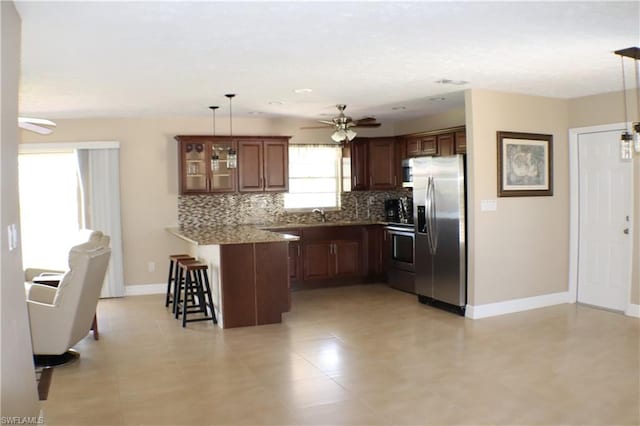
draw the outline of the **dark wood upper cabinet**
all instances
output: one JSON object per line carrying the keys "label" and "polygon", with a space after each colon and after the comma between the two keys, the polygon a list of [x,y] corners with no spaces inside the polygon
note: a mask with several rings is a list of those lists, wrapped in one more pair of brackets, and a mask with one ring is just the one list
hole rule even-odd
{"label": "dark wood upper cabinet", "polygon": [[349,143],[351,160],[351,190],[364,190],[368,189],[368,145],[369,139],[365,138],[355,138]]}
{"label": "dark wood upper cabinet", "polygon": [[445,133],[447,134],[437,135],[437,150],[439,156],[448,156],[454,154],[454,133]]}
{"label": "dark wood upper cabinet", "polygon": [[[179,170],[180,194],[199,194],[233,192],[237,191],[237,169],[227,168],[227,156],[230,148],[236,149],[236,144],[228,139],[205,136],[175,136],[179,143]],[[212,158],[214,154],[219,157],[216,165]]]}
{"label": "dark wood upper cabinet", "polygon": [[406,149],[406,153],[407,157],[418,156],[422,154],[422,150],[421,139],[420,137],[405,137]]}
{"label": "dark wood upper cabinet", "polygon": [[264,178],[264,190],[270,192],[284,192],[288,191],[288,141],[284,140],[266,140],[263,145],[264,153],[264,164],[263,168]]}
{"label": "dark wood upper cabinet", "polygon": [[239,192],[259,192],[264,190],[263,153],[263,142],[260,140],[238,140],[238,160]]}
{"label": "dark wood upper cabinet", "polygon": [[368,163],[369,179],[369,190],[383,190],[396,188],[397,179],[395,153],[396,153],[395,138],[369,138],[369,159]]}
{"label": "dark wood upper cabinet", "polygon": [[397,179],[396,148],[396,139],[392,137],[382,137],[380,138],[356,138],[349,143],[349,148],[351,160],[351,190],[386,190],[396,188]]}
{"label": "dark wood upper cabinet", "polygon": [[454,147],[455,154],[466,154],[466,132],[465,130],[462,130],[455,132],[455,139],[454,143],[455,149]]}
{"label": "dark wood upper cabinet", "polygon": [[438,153],[437,136],[425,136],[421,138],[421,155],[437,155]]}
{"label": "dark wood upper cabinet", "polygon": [[397,137],[405,145],[401,151],[400,163],[403,159],[418,156],[443,156],[466,153],[466,136],[464,126],[430,131],[428,132],[411,134]]}
{"label": "dark wood upper cabinet", "polygon": [[[233,192],[286,192],[288,188],[288,136],[246,136],[234,137],[233,142],[226,136],[179,135],[174,138],[179,142],[179,166],[180,194],[199,194]],[[237,168],[228,168],[227,157],[230,148],[237,152]],[[212,158],[214,154],[220,158],[215,166]]]}

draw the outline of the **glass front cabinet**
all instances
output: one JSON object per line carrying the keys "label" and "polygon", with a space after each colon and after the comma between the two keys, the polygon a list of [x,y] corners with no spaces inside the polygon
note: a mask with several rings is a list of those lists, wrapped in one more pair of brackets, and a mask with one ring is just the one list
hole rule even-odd
{"label": "glass front cabinet", "polygon": [[235,192],[237,188],[237,169],[234,165],[235,160],[228,155],[233,154],[237,149],[235,140],[230,142],[229,138],[208,136],[177,136],[179,147],[180,194],[199,194],[229,192]]}

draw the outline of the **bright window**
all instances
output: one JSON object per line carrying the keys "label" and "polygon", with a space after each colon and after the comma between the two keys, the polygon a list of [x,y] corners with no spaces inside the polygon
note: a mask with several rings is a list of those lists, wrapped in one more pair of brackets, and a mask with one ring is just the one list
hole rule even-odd
{"label": "bright window", "polygon": [[63,153],[19,154],[19,192],[23,263],[25,267],[63,270],[67,270],[68,249],[74,244],[79,228],[78,186],[76,157],[73,152]]}
{"label": "bright window", "polygon": [[340,183],[341,147],[326,145],[289,145],[289,193],[285,194],[284,203],[285,209],[340,208]]}

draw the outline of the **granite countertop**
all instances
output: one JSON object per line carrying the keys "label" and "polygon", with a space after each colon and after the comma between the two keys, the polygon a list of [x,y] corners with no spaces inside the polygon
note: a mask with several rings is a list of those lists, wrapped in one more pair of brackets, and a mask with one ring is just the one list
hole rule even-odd
{"label": "granite countertop", "polygon": [[269,230],[278,230],[297,229],[311,227],[342,226],[384,225],[388,222],[373,221],[371,220],[361,220],[359,221],[335,221],[311,223],[291,223],[248,225],[238,225],[185,228],[175,227],[165,228],[169,233],[177,237],[197,245],[212,245],[235,244],[292,241],[296,241],[300,239],[298,236],[277,232],[273,232]]}
{"label": "granite countertop", "polygon": [[180,228],[178,227],[166,228],[169,233],[189,242],[198,245],[212,245],[235,244],[256,243],[294,241],[299,240],[298,236],[272,232],[260,229],[253,225],[239,225],[235,226],[215,226],[204,228]]}
{"label": "granite countertop", "polygon": [[384,225],[388,223],[374,220],[343,220],[341,221],[337,220],[335,221],[300,223],[302,222],[290,223],[277,223],[273,224],[255,225],[260,229],[271,229],[275,230],[284,229],[295,229],[311,227],[338,226],[354,226],[377,225]]}

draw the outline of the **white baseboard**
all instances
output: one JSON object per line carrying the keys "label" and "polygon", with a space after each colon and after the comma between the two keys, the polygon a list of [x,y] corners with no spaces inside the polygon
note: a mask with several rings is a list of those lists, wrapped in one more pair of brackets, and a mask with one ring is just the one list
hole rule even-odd
{"label": "white baseboard", "polygon": [[630,303],[627,308],[625,312],[626,315],[640,318],[640,305],[636,304],[632,304]]}
{"label": "white baseboard", "polygon": [[478,319],[534,309],[566,303],[570,303],[569,296],[569,292],[561,292],[537,296],[481,305],[467,305],[466,310],[466,317],[473,319]]}
{"label": "white baseboard", "polygon": [[159,284],[151,284],[133,285],[129,285],[125,286],[125,296],[149,295],[154,294],[164,294],[166,291],[167,283],[161,283]]}

